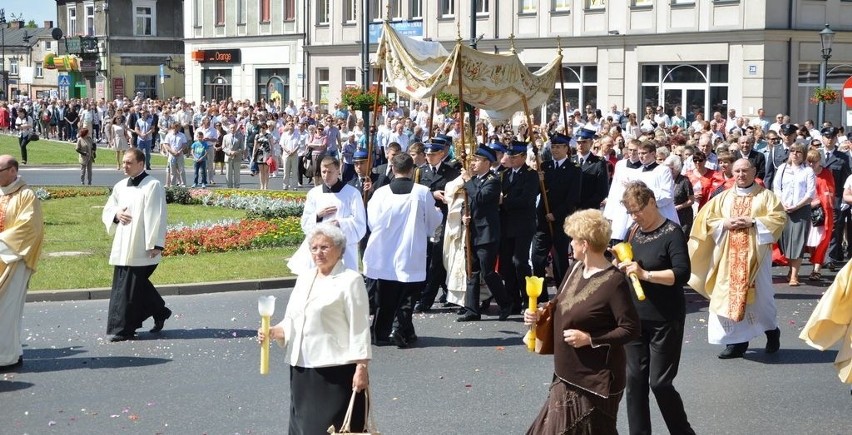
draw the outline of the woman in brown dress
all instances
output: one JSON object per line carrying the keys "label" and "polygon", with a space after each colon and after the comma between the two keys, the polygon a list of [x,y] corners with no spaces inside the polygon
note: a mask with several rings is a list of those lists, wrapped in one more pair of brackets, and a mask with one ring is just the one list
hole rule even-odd
{"label": "woman in brown dress", "polygon": [[[571,244],[576,262],[572,271],[561,284],[554,309],[554,374],[548,397],[537,418],[528,430],[527,434],[616,434],[616,419],[626,380],[626,362],[624,344],[640,336],[639,319],[630,295],[630,289],[623,273],[604,257],[611,233],[610,225],[599,210],[582,210],[566,218],[564,232],[572,239]],[[540,311],[533,313],[526,311],[524,317],[526,325],[537,323]]]}

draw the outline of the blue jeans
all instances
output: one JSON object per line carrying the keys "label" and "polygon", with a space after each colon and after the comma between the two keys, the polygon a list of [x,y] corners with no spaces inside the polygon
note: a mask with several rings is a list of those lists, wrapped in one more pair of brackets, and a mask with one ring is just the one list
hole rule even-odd
{"label": "blue jeans", "polygon": [[145,165],[146,169],[150,170],[151,165],[150,164],[152,143],[151,139],[144,140],[142,139],[138,139],[137,144],[137,148],[143,151],[145,155]]}
{"label": "blue jeans", "polygon": [[202,185],[207,185],[207,180],[206,159],[201,159],[194,162],[194,185],[198,185],[199,174],[200,172],[202,181],[201,182]]}

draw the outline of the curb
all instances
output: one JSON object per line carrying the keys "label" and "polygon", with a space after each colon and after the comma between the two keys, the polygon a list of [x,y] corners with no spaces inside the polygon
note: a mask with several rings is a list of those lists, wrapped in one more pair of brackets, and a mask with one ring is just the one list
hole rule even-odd
{"label": "curb", "polygon": [[[216,282],[164,285],[156,286],[159,293],[163,296],[194,295],[235,291],[243,291],[276,289],[293,287],[296,281],[296,277],[238,281],[222,281]],[[111,288],[96,288],[94,289],[78,289],[56,290],[29,291],[26,296],[26,302],[45,302],[110,299]]]}

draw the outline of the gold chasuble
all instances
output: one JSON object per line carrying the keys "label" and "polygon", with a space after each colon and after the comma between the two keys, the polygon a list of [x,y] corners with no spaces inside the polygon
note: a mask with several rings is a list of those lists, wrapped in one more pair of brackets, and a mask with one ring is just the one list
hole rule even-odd
{"label": "gold chasuble", "polygon": [[[733,187],[716,196],[701,208],[695,218],[688,243],[692,269],[689,284],[694,290],[710,300],[710,311],[718,315],[738,322],[744,319],[746,305],[753,302],[755,292],[753,284],[762,261],[771,261],[770,253],[773,242],[778,239],[784,227],[787,217],[782,205],[773,192],[754,183],[751,187],[742,189]],[[757,223],[755,227],[733,230],[725,230],[721,228],[725,220],[733,217],[750,217]],[[759,243],[761,232],[767,237]],[[716,228],[722,232],[716,240]]]}
{"label": "gold chasuble", "polygon": [[834,363],[835,368],[841,381],[845,383],[852,383],[852,262],[848,262],[844,268],[838,273],[834,281],[822,297],[801,333],[799,338],[806,341],[808,345],[820,350],[826,350],[839,341],[841,345]]}
{"label": "gold chasuble", "polygon": [[[39,200],[22,179],[18,179],[6,187],[0,187],[0,239],[14,254],[22,258],[28,268],[35,272],[37,262],[41,252],[43,233],[43,219]],[[5,262],[0,260],[0,295],[5,292],[10,273],[14,268]]]}

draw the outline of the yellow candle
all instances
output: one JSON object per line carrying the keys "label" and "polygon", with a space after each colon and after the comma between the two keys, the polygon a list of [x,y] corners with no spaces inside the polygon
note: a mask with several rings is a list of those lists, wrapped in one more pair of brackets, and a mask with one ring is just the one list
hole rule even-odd
{"label": "yellow candle", "polygon": [[[537,309],[538,299],[542,292],[544,279],[536,276],[525,276],[526,284],[526,292],[528,296],[528,311],[534,313]],[[535,326],[532,325],[528,334],[529,340],[527,344],[529,352],[534,352],[536,341]]]}
{"label": "yellow candle", "polygon": [[270,320],[270,316],[262,316],[262,324],[261,326],[264,336],[261,347],[260,370],[260,375],[267,375],[269,372],[269,357],[270,343],[269,338]]}

